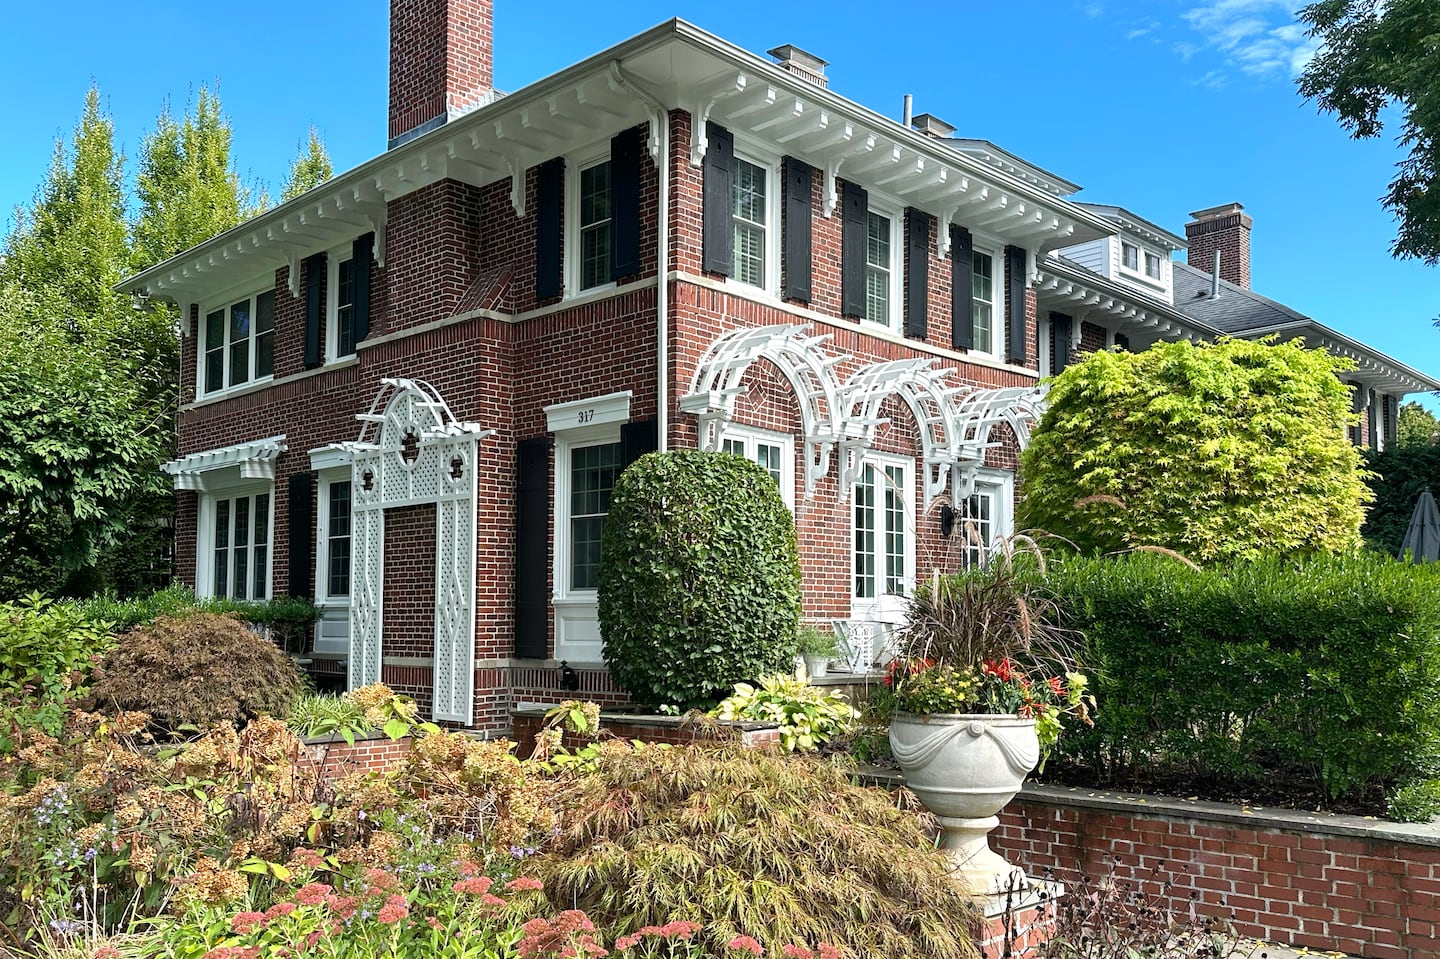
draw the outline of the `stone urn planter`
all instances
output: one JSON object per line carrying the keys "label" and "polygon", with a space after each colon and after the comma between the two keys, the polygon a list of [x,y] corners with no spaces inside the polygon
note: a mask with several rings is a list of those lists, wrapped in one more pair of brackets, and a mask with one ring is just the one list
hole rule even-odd
{"label": "stone urn planter", "polygon": [[903,772],[905,783],[938,818],[943,831],[941,846],[953,864],[955,877],[975,895],[993,895],[1025,886],[1025,874],[993,851],[988,844],[988,832],[998,824],[997,813],[1017,794],[1027,774],[1039,763],[1039,746],[1034,720],[1013,715],[971,714],[912,714],[898,711],[892,718],[889,735],[892,751]]}

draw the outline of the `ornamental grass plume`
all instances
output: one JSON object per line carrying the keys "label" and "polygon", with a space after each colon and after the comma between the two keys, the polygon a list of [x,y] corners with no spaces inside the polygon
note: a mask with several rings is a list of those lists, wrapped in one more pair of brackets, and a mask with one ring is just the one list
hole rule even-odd
{"label": "ornamental grass plume", "polygon": [[977,959],[974,937],[980,918],[971,900],[951,881],[949,863],[936,851],[916,806],[906,793],[899,804],[886,792],[854,786],[845,770],[829,762],[789,758],[778,752],[723,745],[641,750],[625,756],[599,756],[594,772],[576,781],[577,794],[552,849],[529,860],[553,905],[579,907],[601,927],[624,936],[680,920],[702,924],[695,943],[707,955],[725,955],[727,949],[748,948],[747,936],[767,955],[779,956],[784,944],[825,942],[847,957],[887,956],[896,959]]}

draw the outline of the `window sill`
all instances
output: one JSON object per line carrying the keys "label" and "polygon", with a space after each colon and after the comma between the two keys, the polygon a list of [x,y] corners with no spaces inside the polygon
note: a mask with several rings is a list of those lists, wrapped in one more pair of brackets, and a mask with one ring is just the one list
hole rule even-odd
{"label": "window sill", "polygon": [[274,381],[273,375],[268,377],[255,379],[233,386],[205,394],[196,400],[192,405],[198,405],[225,400],[233,397],[247,394],[270,386]]}
{"label": "window sill", "polygon": [[289,376],[255,381],[225,391],[208,394],[193,401],[180,405],[179,410],[184,412],[260,392],[271,387],[294,382],[318,375],[345,369],[357,365],[358,357],[348,357],[343,360],[307,370]]}

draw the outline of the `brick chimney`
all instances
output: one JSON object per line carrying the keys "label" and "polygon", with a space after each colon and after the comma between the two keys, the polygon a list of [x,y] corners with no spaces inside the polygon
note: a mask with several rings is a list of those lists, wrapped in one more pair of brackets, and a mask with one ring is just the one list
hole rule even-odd
{"label": "brick chimney", "polygon": [[1250,289],[1250,237],[1253,220],[1239,203],[1231,203],[1190,213],[1192,219],[1185,227],[1188,249],[1187,262],[1193,268],[1209,273],[1213,270],[1215,251],[1220,251],[1220,278],[1246,289]]}
{"label": "brick chimney", "polygon": [[490,101],[493,93],[493,0],[391,0],[388,146],[392,148]]}

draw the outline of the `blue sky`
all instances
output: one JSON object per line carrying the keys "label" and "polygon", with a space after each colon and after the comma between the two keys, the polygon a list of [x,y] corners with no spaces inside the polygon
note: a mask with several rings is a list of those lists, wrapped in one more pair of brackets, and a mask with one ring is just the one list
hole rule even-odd
{"label": "blue sky", "polygon": [[[1084,187],[1077,199],[1119,204],[1180,234],[1189,211],[1237,200],[1253,215],[1252,278],[1254,288],[1433,375],[1440,376],[1440,334],[1429,321],[1440,312],[1436,270],[1388,256],[1395,225],[1378,201],[1401,155],[1390,131],[1380,141],[1356,142],[1296,94],[1292,78],[1311,50],[1287,3],[1270,0],[1088,0],[1009,4],[959,0],[910,4],[832,3],[819,15],[815,4],[633,0],[614,4],[496,0],[496,85],[512,91],[675,15],[757,53],[791,42],[828,60],[832,90],[898,118],[904,93],[914,94],[916,112],[930,112],[957,126],[959,135],[987,139]],[[339,170],[361,163],[385,148],[388,5],[380,0],[331,7],[262,0],[237,5],[155,2],[120,4],[72,0],[59,23],[54,7],[26,3],[9,12],[11,44],[0,64],[0,85],[13,93],[0,102],[0,210],[28,202],[48,166],[55,139],[73,128],[91,80],[98,83],[124,149],[132,159],[167,98],[178,113],[201,83],[217,88],[234,127],[233,155],[243,176],[275,194],[309,126],[317,126]]]}

